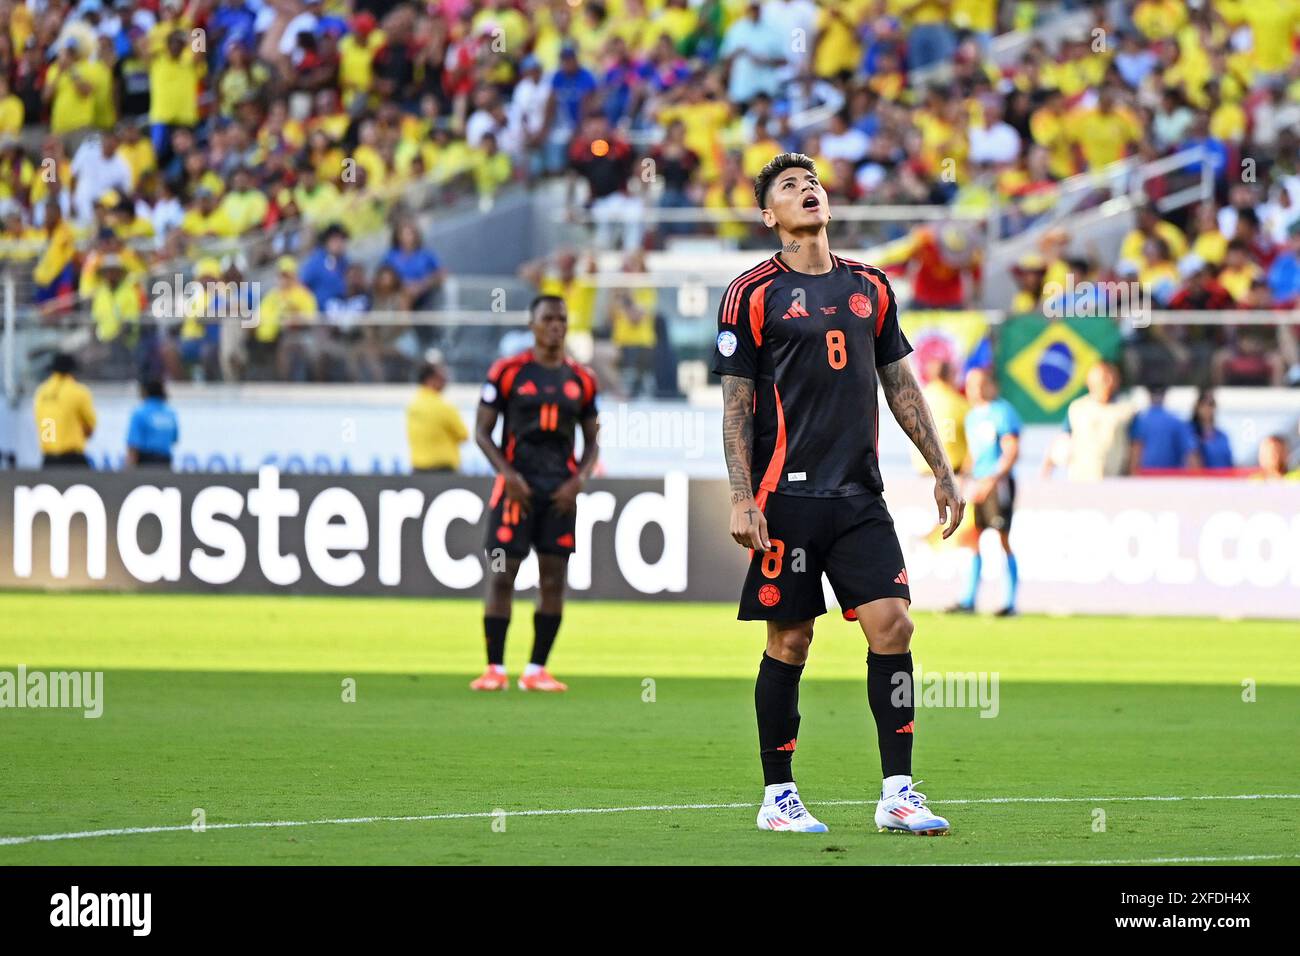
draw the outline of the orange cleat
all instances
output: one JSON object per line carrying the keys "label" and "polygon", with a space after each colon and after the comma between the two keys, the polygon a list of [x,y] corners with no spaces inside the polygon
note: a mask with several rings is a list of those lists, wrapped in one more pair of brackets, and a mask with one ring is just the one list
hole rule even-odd
{"label": "orange cleat", "polygon": [[509,683],[505,669],[489,666],[482,675],[470,684],[471,689],[478,691],[503,691],[508,689]]}
{"label": "orange cleat", "polygon": [[525,691],[560,692],[568,691],[567,685],[553,678],[545,668],[531,675],[521,675],[517,682],[520,690]]}

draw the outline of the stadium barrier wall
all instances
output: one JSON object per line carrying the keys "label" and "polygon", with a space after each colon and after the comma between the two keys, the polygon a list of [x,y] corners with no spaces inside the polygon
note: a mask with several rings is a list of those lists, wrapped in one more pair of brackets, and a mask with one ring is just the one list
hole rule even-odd
{"label": "stadium barrier wall", "polygon": [[[180,437],[173,456],[177,472],[252,473],[267,464],[291,473],[397,475],[409,472],[405,410],[414,390],[411,386],[244,385],[240,386],[179,384],[171,388],[170,403],[179,416]],[[637,478],[681,470],[698,479],[725,479],[720,388],[696,402],[600,399],[601,473],[610,477]],[[1233,388],[1218,391],[1218,425],[1227,433],[1238,465],[1253,466],[1262,435],[1294,432],[1300,411],[1300,390]],[[110,471],[123,469],[129,420],[139,401],[137,386],[93,384],[98,423],[86,449],[96,469]],[[38,438],[29,396],[15,409],[0,404],[0,468],[14,452],[18,468],[38,468],[41,459]],[[890,414],[880,418],[880,462],[886,477],[914,473],[912,446]],[[1021,440],[1022,473],[1041,462],[1059,433],[1060,425],[1025,425]],[[451,385],[447,397],[471,428],[479,399],[479,385]],[[474,475],[490,475],[490,465],[472,440],[461,447],[461,471]],[[1193,388],[1172,389],[1165,406],[1178,417],[1187,417],[1196,394]]]}
{"label": "stadium barrier wall", "polygon": [[[461,476],[338,476],[283,474],[268,466],[256,474],[202,475],[161,472],[0,472],[0,588],[382,595],[417,597],[478,596],[485,572],[482,533],[490,482]],[[1018,498],[1012,540],[1021,563],[1021,610],[1068,614],[1203,615],[1300,619],[1300,485],[1205,479],[1156,479],[1080,483],[1024,481]],[[727,534],[729,503],[726,483],[671,472],[659,480],[595,480],[581,498],[569,583],[575,597],[735,602],[748,558]],[[968,557],[956,544],[937,541],[932,484],[919,478],[891,481],[886,495],[904,549],[916,608],[938,608],[953,602]],[[996,536],[985,534],[985,607],[1000,605],[1002,564]],[[521,591],[536,586],[536,561],[528,559],[518,581]]]}

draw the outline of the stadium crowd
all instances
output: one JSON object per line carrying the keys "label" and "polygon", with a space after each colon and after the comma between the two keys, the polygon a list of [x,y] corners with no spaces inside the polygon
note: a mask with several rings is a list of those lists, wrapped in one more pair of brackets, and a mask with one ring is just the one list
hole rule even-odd
{"label": "stadium crowd", "polygon": [[[1063,4],[1092,11],[1096,29],[1055,49],[1037,40],[1001,67],[986,54],[995,32],[1030,26],[1059,7],[992,0],[440,0],[426,4],[340,0],[0,0],[0,256],[31,281],[32,301],[47,318],[80,307],[95,316],[95,347],[136,363],[143,378],[166,374],[384,377],[398,364],[409,374],[419,357],[348,322],[360,311],[424,308],[446,275],[410,218],[413,186],[469,187],[486,202],[507,183],[567,174],[593,225],[595,245],[633,252],[683,234],[704,233],[756,248],[767,242],[757,221],[643,222],[648,203],[667,210],[752,208],[752,177],[771,154],[788,148],[814,156],[833,203],[945,204],[964,211],[995,210],[1009,231],[1052,211],[1063,181],[1131,156],[1149,161],[1196,145],[1212,157],[1214,200],[1163,219],[1147,205],[1116,258],[1077,253],[1055,232],[1016,266],[1013,311],[1038,311],[1061,281],[1140,281],[1161,308],[1293,309],[1300,294],[1300,140],[1286,118],[1300,103],[1300,0],[1152,0]],[[1163,327],[1137,334],[1127,362],[1134,377],[1222,384],[1300,382],[1300,356],[1289,328]],[[147,333],[146,277],[181,263],[194,275],[238,282],[274,262],[277,277],[241,362],[221,364],[211,303],[194,303],[174,334]],[[977,305],[982,265],[970,239],[954,227],[898,228],[882,265],[914,271],[917,307]],[[387,229],[404,237],[378,267],[349,262],[338,250],[353,235]],[[1170,194],[1186,170],[1147,181],[1148,200]],[[837,243],[866,237],[844,222]]]}

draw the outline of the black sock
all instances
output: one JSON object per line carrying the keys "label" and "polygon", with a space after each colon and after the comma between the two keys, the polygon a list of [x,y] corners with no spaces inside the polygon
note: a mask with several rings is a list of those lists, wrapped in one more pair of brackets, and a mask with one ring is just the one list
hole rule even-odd
{"label": "black sock", "polygon": [[771,657],[764,653],[759,668],[755,689],[755,705],[758,725],[760,750],[765,786],[793,781],[792,762],[800,720],[798,708],[799,681],[805,665],[792,665]]}
{"label": "black sock", "polygon": [[483,619],[484,630],[486,641],[488,665],[503,665],[506,636],[510,621],[510,617],[498,617],[485,615]]}
{"label": "black sock", "polygon": [[530,662],[535,665],[541,666],[545,665],[557,635],[562,616],[558,614],[548,614],[536,611],[533,618],[534,624],[534,643]]}
{"label": "black sock", "polygon": [[876,723],[883,776],[910,775],[914,720],[914,688],[911,674],[913,666],[911,654],[878,654],[869,650],[867,677],[869,705]]}

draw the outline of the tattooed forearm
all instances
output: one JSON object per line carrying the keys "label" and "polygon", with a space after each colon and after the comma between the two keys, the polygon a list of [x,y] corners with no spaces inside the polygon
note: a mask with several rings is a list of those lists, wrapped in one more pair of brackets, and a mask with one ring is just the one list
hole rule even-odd
{"label": "tattooed forearm", "polygon": [[723,432],[724,453],[730,481],[732,503],[752,497],[751,465],[752,461],[754,382],[748,378],[723,375],[722,380],[724,403]]}
{"label": "tattooed forearm", "polygon": [[950,482],[954,480],[952,467],[948,460],[930,410],[906,358],[879,368],[879,375],[888,404],[896,420],[923,456],[937,479]]}

